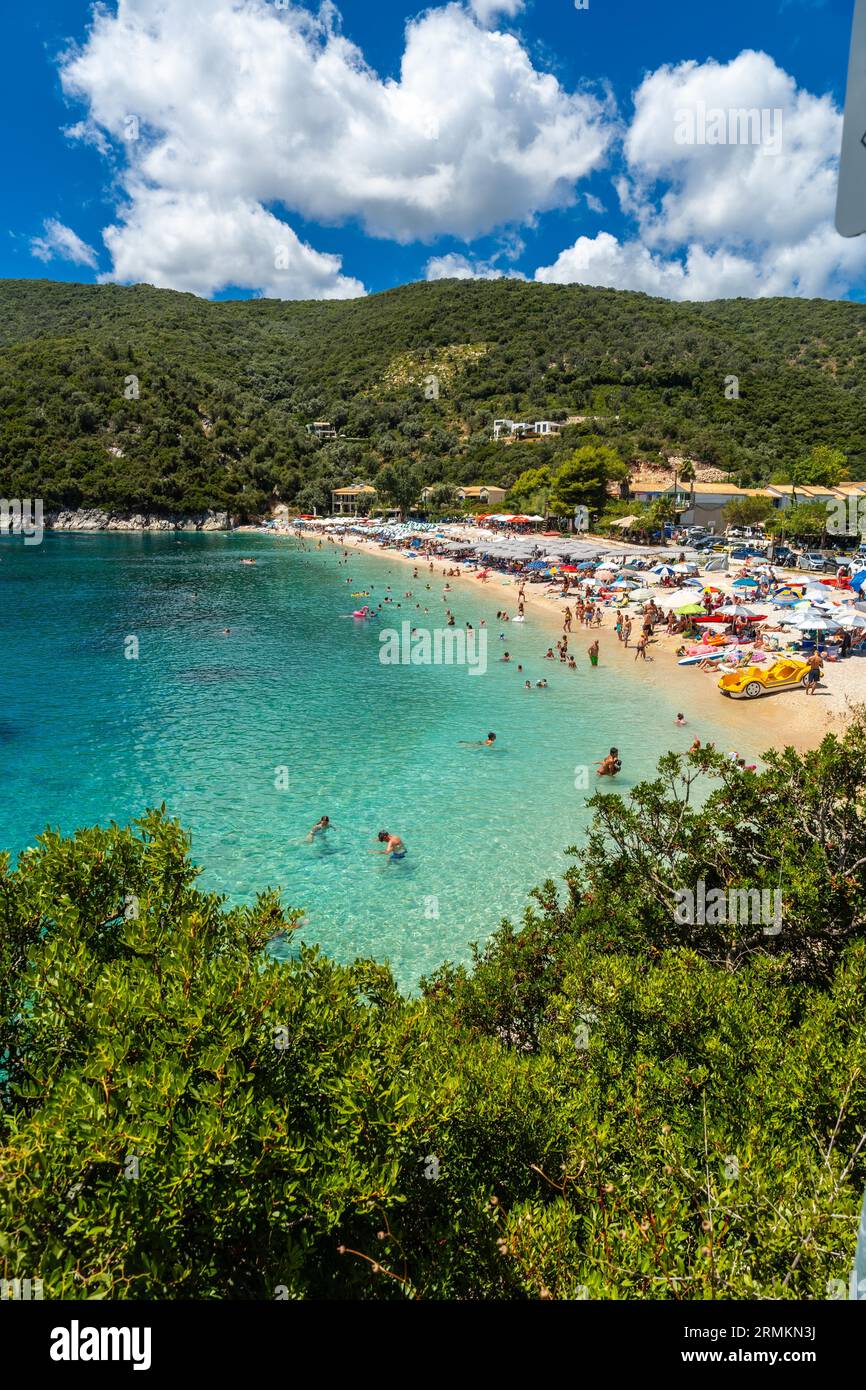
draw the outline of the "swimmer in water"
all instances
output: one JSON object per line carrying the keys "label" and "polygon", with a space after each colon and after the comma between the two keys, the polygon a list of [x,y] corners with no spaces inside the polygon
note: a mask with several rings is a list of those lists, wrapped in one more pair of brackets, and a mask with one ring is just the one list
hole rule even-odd
{"label": "swimmer in water", "polygon": [[385,848],[369,851],[373,853],[383,854],[392,861],[404,859],[406,855],[406,849],[402,839],[398,836],[384,830],[378,833],[377,839]]}
{"label": "swimmer in water", "polygon": [[682,713],[678,713],[675,722],[678,727],[684,727],[686,723],[685,717]]}
{"label": "swimmer in water", "polygon": [[314,843],[316,836],[334,828],[331,824],[329,817],[326,815],[321,817],[320,821],[311,829],[306,838],[308,843]]}
{"label": "swimmer in water", "polygon": [[608,755],[598,766],[597,776],[614,776],[621,770],[622,764],[616,747],[611,747]]}

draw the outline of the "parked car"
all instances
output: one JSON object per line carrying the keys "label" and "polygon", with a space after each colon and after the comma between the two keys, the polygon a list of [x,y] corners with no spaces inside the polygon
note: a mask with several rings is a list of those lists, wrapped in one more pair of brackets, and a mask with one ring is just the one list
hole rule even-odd
{"label": "parked car", "polygon": [[731,527],[726,529],[726,536],[730,539],[757,540],[763,540],[765,534],[760,527]]}
{"label": "parked car", "polygon": [[818,572],[836,571],[837,566],[837,560],[835,556],[828,556],[825,552],[817,551],[805,551],[798,556],[796,568],[807,571]]}
{"label": "parked car", "polygon": [[766,551],[749,545],[740,545],[733,548],[730,553],[730,558],[734,560],[759,559],[766,559]]}
{"label": "parked car", "polygon": [[772,563],[784,568],[793,568],[797,567],[797,552],[785,545],[776,545],[774,548]]}

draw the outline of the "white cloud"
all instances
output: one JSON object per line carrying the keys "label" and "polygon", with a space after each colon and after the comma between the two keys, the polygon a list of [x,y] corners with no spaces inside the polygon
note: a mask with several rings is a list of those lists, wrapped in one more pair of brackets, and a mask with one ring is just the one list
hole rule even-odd
{"label": "white cloud", "polygon": [[255,202],[238,198],[215,200],[204,192],[180,193],[136,187],[122,222],[105,230],[104,239],[114,261],[113,272],[101,280],[142,281],[208,296],[229,286],[255,287],[267,298],[354,298],[365,293],[363,283],[340,273],[340,257],[321,253],[301,241],[290,227]]}
{"label": "white cloud", "polygon": [[499,279],[506,278],[524,280],[528,277],[516,270],[504,271],[500,269],[491,261],[473,260],[459,253],[449,253],[444,255],[433,257],[428,261],[425,270],[425,276],[428,281],[450,278],[463,279]]}
{"label": "white cloud", "polygon": [[[679,299],[777,295],[840,296],[861,278],[866,264],[865,239],[844,240],[835,233],[833,221],[841,116],[828,96],[816,97],[803,89],[766,54],[746,51],[727,64],[688,62],[648,74],[636,93],[634,118],[623,141],[627,172],[616,184],[622,210],[638,222],[639,238],[621,241],[605,232],[594,238],[582,237],[536,274],[537,280],[610,285]],[[766,110],[762,132],[769,147],[777,130],[782,132],[777,154],[755,144],[678,143],[677,132],[688,133],[684,113],[709,134],[713,110],[724,111],[726,135],[739,127],[727,117],[729,111]]]}
{"label": "white cloud", "polygon": [[513,18],[523,10],[525,0],[469,0],[470,8],[482,24],[487,25],[501,14],[508,18]]}
{"label": "white cloud", "polygon": [[[164,277],[175,257],[176,206],[204,197],[211,210],[281,206],[310,220],[333,224],[356,219],[369,233],[406,243],[449,234],[469,240],[501,226],[525,223],[541,211],[574,203],[576,181],[601,164],[613,133],[606,107],[587,94],[566,92],[553,76],[537,71],[516,36],[486,30],[458,3],[427,11],[407,26],[399,79],[383,80],[366,65],[363,54],[337,31],[334,7],[325,6],[316,18],[297,4],[280,11],[265,0],[211,0],[205,5],[184,0],[124,0],[116,14],[98,8],[86,43],[63,61],[62,77],[65,93],[86,103],[88,116],[70,129],[79,138],[123,142],[135,117],[137,139],[125,139],[127,211],[109,236],[117,274],[140,279],[145,265],[161,264]],[[239,283],[236,270],[217,244],[201,246],[202,280]],[[474,14],[517,13],[516,0],[477,0]],[[146,221],[151,236],[168,244],[155,251],[145,245],[139,231]],[[246,217],[254,250],[261,223]],[[184,229],[183,246],[193,250],[194,228]],[[170,223],[162,228],[158,209],[167,209]]]}
{"label": "white cloud", "polygon": [[77,265],[85,265],[95,269],[99,263],[96,251],[79,237],[72,229],[55,219],[46,219],[43,224],[44,235],[31,239],[31,254],[46,263],[54,259],[65,260]]}

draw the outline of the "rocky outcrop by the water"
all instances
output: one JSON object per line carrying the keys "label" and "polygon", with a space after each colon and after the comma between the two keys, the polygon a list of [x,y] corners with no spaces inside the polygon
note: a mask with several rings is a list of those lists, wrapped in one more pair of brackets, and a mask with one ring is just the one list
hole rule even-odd
{"label": "rocky outcrop by the water", "polygon": [[44,528],[60,531],[105,531],[126,532],[149,531],[216,531],[233,529],[227,512],[210,510],[194,513],[166,514],[162,515],[135,512],[119,513],[110,513],[94,508],[71,509],[45,513]]}

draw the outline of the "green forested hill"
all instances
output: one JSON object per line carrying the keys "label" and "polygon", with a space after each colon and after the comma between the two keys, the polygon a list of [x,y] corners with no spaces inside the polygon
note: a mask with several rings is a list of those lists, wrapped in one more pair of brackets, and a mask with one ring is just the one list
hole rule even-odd
{"label": "green forested hill", "polygon": [[[509,483],[523,470],[574,448],[584,434],[602,435],[630,461],[657,458],[660,448],[728,468],[742,482],[757,482],[787,467],[818,442],[844,451],[850,476],[866,476],[866,306],[844,302],[786,299],[680,304],[619,291],[505,281],[446,281],[411,285],[368,298],[342,302],[204,301],[194,296],[142,286],[88,286],[40,281],[0,281],[0,496],[41,496],[47,504],[194,509],[212,505],[249,515],[275,498],[321,506],[331,485],[374,475],[384,462],[412,461],[421,481]],[[496,415],[520,418],[600,416],[570,427],[556,443],[492,444],[490,424]],[[344,437],[323,446],[308,437],[303,425],[317,418],[331,419]],[[423,380],[434,371],[441,383],[439,400],[425,400]],[[740,399],[726,399],[725,378],[738,377]]]}

